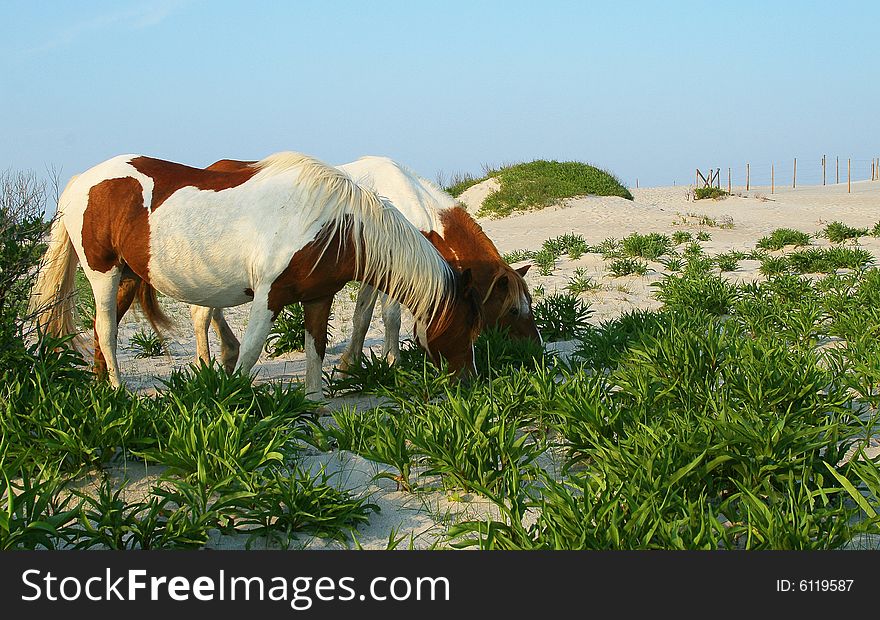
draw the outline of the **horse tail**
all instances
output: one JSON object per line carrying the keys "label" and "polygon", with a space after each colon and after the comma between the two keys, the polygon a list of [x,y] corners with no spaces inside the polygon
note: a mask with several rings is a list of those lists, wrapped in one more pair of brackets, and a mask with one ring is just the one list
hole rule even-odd
{"label": "horse tail", "polygon": [[[76,334],[77,303],[74,292],[76,271],[79,261],[68,232],[59,213],[51,227],[48,248],[43,259],[29,299],[28,313],[43,332],[56,337]],[[75,342],[76,347],[82,343]]]}
{"label": "horse tail", "polygon": [[140,280],[136,294],[138,303],[143,313],[157,334],[161,336],[163,330],[170,328],[172,325],[172,321],[161,307],[158,301],[156,289],[144,280]]}

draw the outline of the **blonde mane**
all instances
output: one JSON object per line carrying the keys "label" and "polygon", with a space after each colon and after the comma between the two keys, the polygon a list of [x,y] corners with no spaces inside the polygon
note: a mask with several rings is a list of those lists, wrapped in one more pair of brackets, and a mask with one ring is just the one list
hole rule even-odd
{"label": "blonde mane", "polygon": [[386,288],[385,292],[408,307],[418,321],[428,323],[445,314],[454,292],[453,270],[431,244],[395,207],[355,181],[344,172],[300,153],[283,152],[272,155],[251,165],[259,170],[257,177],[295,173],[299,184],[310,198],[306,201],[312,211],[306,214],[307,222],[324,224],[324,245],[313,269],[320,261],[333,238],[338,235],[342,245],[349,239],[354,248],[357,279],[381,282]]}

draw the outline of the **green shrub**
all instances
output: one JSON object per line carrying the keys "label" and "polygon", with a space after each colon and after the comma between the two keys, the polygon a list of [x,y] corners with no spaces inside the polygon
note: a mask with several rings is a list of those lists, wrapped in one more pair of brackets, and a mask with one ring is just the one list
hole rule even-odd
{"label": "green shrub", "polygon": [[284,307],[272,325],[266,344],[266,350],[271,358],[293,352],[302,351],[305,345],[304,307],[299,302]]}
{"label": "green shrub", "polygon": [[588,304],[573,295],[557,293],[544,297],[535,304],[533,309],[535,321],[543,337],[549,341],[568,340],[576,338],[587,330],[588,320],[592,313]]}
{"label": "green shrub", "polygon": [[136,358],[148,358],[157,357],[163,354],[164,350],[162,339],[158,335],[153,332],[148,332],[142,329],[133,335],[130,342],[133,349],[137,351],[135,355]]}
{"label": "green shrub", "polygon": [[683,243],[693,241],[693,236],[691,232],[685,231],[675,231],[672,236],[672,240],[675,245],[679,245]]}
{"label": "green shrub", "polygon": [[810,235],[803,232],[787,228],[777,228],[770,235],[761,238],[756,245],[757,249],[772,250],[778,250],[787,245],[800,246],[805,246],[810,244]]}
{"label": "green shrub", "polygon": [[623,255],[631,257],[639,257],[651,260],[656,260],[661,256],[668,253],[672,248],[672,242],[669,236],[658,233],[652,233],[645,235],[637,233],[633,233],[621,240]]}
{"label": "green shrub", "polygon": [[[564,198],[585,195],[606,195],[619,196],[632,200],[632,194],[610,173],[581,162],[562,162],[537,160],[529,163],[518,164],[489,171],[486,177],[475,181],[479,182],[490,177],[497,178],[501,188],[486,198],[478,214],[484,216],[502,217],[518,211],[544,208]],[[466,185],[460,184],[449,189],[454,192],[465,191]]]}
{"label": "green shrub", "polygon": [[4,171],[0,173],[0,370],[11,367],[12,359],[25,348],[23,342],[27,331],[29,318],[27,311],[28,299],[35,277],[36,268],[46,247],[43,238],[49,227],[49,223],[43,220],[47,198],[47,188],[45,182],[39,181],[33,173]]}
{"label": "green shrub", "polygon": [[869,231],[867,228],[854,228],[838,221],[833,221],[824,228],[822,234],[833,243],[841,243],[847,239],[856,238],[867,235]]}
{"label": "green shrub", "polygon": [[717,187],[704,187],[694,189],[694,200],[707,199],[720,199],[729,196],[729,193]]}
{"label": "green shrub", "polygon": [[613,277],[621,277],[629,275],[637,275],[642,276],[646,275],[648,267],[644,261],[633,258],[619,258],[612,261],[609,265],[609,271]]}

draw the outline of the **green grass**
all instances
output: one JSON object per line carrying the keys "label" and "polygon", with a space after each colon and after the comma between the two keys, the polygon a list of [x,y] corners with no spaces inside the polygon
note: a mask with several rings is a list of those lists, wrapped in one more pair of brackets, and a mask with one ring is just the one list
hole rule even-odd
{"label": "green grass", "polygon": [[759,249],[770,250],[778,250],[787,245],[792,245],[796,247],[810,245],[810,235],[806,233],[792,229],[786,228],[779,228],[774,230],[771,234],[760,239],[755,246]]}
{"label": "green grass", "polygon": [[868,228],[853,228],[839,221],[835,221],[830,223],[823,229],[822,234],[833,243],[841,243],[849,239],[856,239],[861,236],[865,236],[869,234]]}
{"label": "green grass", "polygon": [[487,197],[477,215],[483,216],[502,217],[518,211],[531,210],[547,207],[564,198],[586,195],[618,196],[632,200],[632,195],[612,173],[584,163],[537,160],[532,162],[513,165],[490,171],[480,179],[469,179],[446,189],[454,196],[458,196],[469,187],[490,177],[497,178],[500,184],[500,189]]}
{"label": "green grass", "polygon": [[533,309],[536,325],[544,338],[551,341],[572,339],[584,333],[588,326],[588,320],[592,313],[588,304],[579,299],[576,295],[555,293],[544,297],[535,303]]}
{"label": "green grass", "polygon": [[509,264],[513,264],[534,258],[535,252],[527,250],[519,249],[502,255],[502,259]]}
{"label": "green grass", "polygon": [[272,325],[266,344],[266,350],[272,358],[289,353],[304,350],[305,338],[304,312],[302,304],[294,303],[283,308]]}
{"label": "green grass", "polygon": [[761,273],[768,276],[784,273],[831,273],[839,269],[852,269],[859,270],[867,268],[874,263],[874,257],[868,252],[860,248],[850,248],[837,246],[829,248],[811,248],[794,252],[784,256],[767,256],[763,258],[760,269]]}
{"label": "green grass", "polygon": [[648,266],[644,261],[633,258],[619,258],[614,260],[610,263],[608,268],[610,273],[613,277],[621,277],[629,275],[635,275],[644,276],[647,272]]}
{"label": "green grass", "polygon": [[601,289],[602,285],[586,274],[585,268],[577,268],[564,289],[573,295],[579,295],[583,293],[595,291]]}
{"label": "green grass", "polygon": [[644,235],[637,233],[633,233],[621,240],[621,250],[624,256],[644,258],[650,260],[656,260],[661,256],[668,253],[672,250],[673,244],[671,238],[666,235],[658,233],[651,233]]}
{"label": "green grass", "polygon": [[141,329],[132,336],[130,340],[130,345],[136,352],[135,357],[140,359],[145,358],[151,358],[161,356],[164,352],[163,342],[160,336],[151,331],[151,332]]}
{"label": "green grass", "polygon": [[[142,396],[94,382],[81,357],[62,339],[49,338],[18,351],[16,361],[0,370],[0,549],[89,548],[128,549],[201,548],[217,533],[246,535],[251,545],[291,546],[304,535],[351,542],[351,532],[366,523],[377,509],[358,493],[338,490],[334,476],[305,467],[305,444],[318,451],[349,450],[380,464],[378,477],[391,479],[416,505],[440,489],[453,498],[472,493],[494,504],[488,517],[469,517],[449,527],[439,545],[498,549],[834,549],[862,534],[880,535],[880,466],[861,452],[880,424],[880,273],[861,247],[810,248],[779,257],[783,264],[763,281],[734,285],[709,269],[743,257],[741,252],[709,257],[696,244],[679,271],[656,283],[659,311],[633,310],[596,325],[589,324],[590,307],[573,295],[546,295],[534,311],[544,337],[579,340],[570,362],[497,330],[484,330],[474,348],[479,378],[460,384],[429,364],[420,349],[407,344],[396,367],[372,356],[350,375],[349,389],[383,395],[381,407],[344,408],[322,418],[300,388],[278,384],[252,384],[250,378],[207,365],[173,373],[155,396]],[[135,489],[102,471],[145,467],[147,463],[162,464],[165,473],[133,499]],[[545,249],[551,254],[567,249],[559,237]],[[797,273],[818,268],[831,271],[822,277]]]}
{"label": "green grass", "polygon": [[720,199],[729,196],[728,192],[716,187],[704,187],[694,189],[694,200],[707,199]]}

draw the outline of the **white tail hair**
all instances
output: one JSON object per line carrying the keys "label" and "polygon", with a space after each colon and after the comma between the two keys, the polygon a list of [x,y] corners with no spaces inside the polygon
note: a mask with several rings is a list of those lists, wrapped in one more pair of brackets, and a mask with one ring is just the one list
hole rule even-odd
{"label": "white tail hair", "polygon": [[[48,248],[41,262],[36,281],[30,295],[28,312],[43,332],[57,337],[76,333],[76,317],[77,311],[74,291],[76,271],[79,260],[62,219],[62,214],[59,209],[51,228]],[[73,177],[68,184],[68,189],[77,177]]]}

